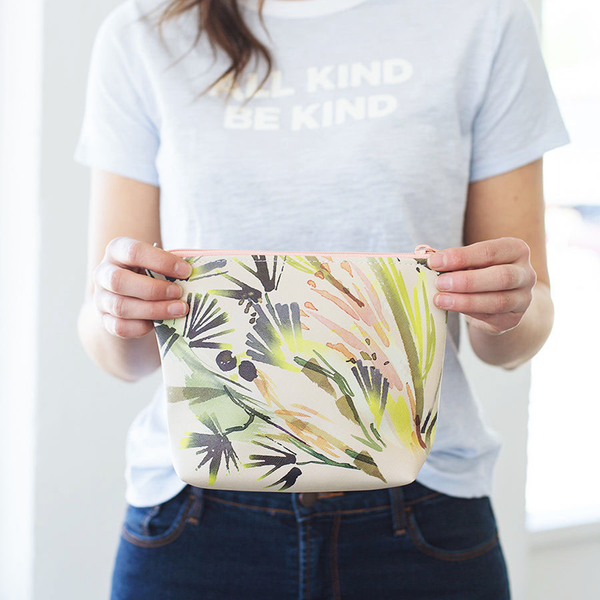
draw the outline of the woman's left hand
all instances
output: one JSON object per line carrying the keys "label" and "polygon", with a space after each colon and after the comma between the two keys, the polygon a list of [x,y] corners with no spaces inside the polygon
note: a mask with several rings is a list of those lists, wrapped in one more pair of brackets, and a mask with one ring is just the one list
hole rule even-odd
{"label": "woman's left hand", "polygon": [[436,252],[428,258],[428,265],[435,270],[452,272],[440,275],[437,279],[437,288],[444,293],[434,295],[434,302],[440,309],[462,312],[470,325],[493,335],[499,335],[516,327],[532,302],[534,286],[537,280],[537,275],[530,262],[530,247],[523,239],[511,237],[503,237],[474,243],[467,246],[450,248]]}

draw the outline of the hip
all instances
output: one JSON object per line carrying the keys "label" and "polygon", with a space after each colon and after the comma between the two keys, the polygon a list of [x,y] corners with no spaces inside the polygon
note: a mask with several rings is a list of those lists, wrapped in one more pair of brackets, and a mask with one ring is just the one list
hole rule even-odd
{"label": "hip", "polygon": [[510,598],[508,576],[490,497],[466,498],[449,496],[415,481],[408,485],[375,490],[311,494],[276,492],[249,492],[188,487],[164,503],[149,507],[127,507],[113,573],[112,600],[151,597],[186,599],[203,598],[302,600],[378,598],[382,600],[406,596],[412,599],[503,600]]}

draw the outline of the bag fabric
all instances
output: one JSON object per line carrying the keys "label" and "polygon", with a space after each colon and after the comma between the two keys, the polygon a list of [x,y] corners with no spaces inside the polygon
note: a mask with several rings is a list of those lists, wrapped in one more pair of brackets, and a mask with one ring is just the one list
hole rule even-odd
{"label": "bag fabric", "polygon": [[[174,469],[183,481],[195,486],[222,489],[285,491],[327,491],[373,489],[407,484],[414,481],[434,442],[445,348],[447,313],[433,305],[437,272],[427,266],[426,256],[397,256],[354,253],[266,255],[224,252],[183,257],[194,267],[189,279],[177,279],[190,310],[184,317],[154,321],[161,354],[163,377],[168,405],[168,423]],[[173,279],[145,269],[152,278]]]}

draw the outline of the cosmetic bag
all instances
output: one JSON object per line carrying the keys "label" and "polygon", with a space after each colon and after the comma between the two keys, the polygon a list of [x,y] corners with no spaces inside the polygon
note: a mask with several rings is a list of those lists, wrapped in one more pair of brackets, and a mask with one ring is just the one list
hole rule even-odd
{"label": "cosmetic bag", "polygon": [[414,253],[300,252],[200,249],[168,250],[191,263],[194,272],[186,279],[176,279],[145,268],[147,276],[175,282],[185,290],[181,298],[189,304],[188,314],[178,318],[153,321],[160,353],[173,467],[181,480],[197,487],[250,491],[311,492],[366,490],[404,485],[414,481],[434,442],[440,397],[448,314],[434,305],[435,281],[440,273],[427,266],[427,256],[436,250],[427,245],[418,245]]}

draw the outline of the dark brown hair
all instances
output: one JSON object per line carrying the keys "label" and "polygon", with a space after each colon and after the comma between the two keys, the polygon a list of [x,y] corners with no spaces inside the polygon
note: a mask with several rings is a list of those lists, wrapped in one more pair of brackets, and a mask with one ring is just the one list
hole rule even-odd
{"label": "dark brown hair", "polygon": [[[267,66],[266,73],[257,87],[247,101],[261,88],[268,78],[273,67],[274,59],[267,48],[252,32],[247,25],[240,11],[239,0],[168,0],[157,21],[160,36],[164,43],[161,27],[166,21],[180,15],[197,7],[198,23],[198,28],[192,49],[199,41],[203,33],[207,34],[209,43],[215,58],[218,49],[224,51],[230,59],[230,66],[211,84],[199,94],[202,95],[226,78],[231,76],[231,83],[226,96],[227,101],[239,81],[244,70],[253,56],[257,64],[261,56],[265,59]],[[264,23],[262,10],[265,0],[258,0],[258,15],[261,24],[270,40],[269,34]],[[149,15],[144,15],[144,19]]]}

